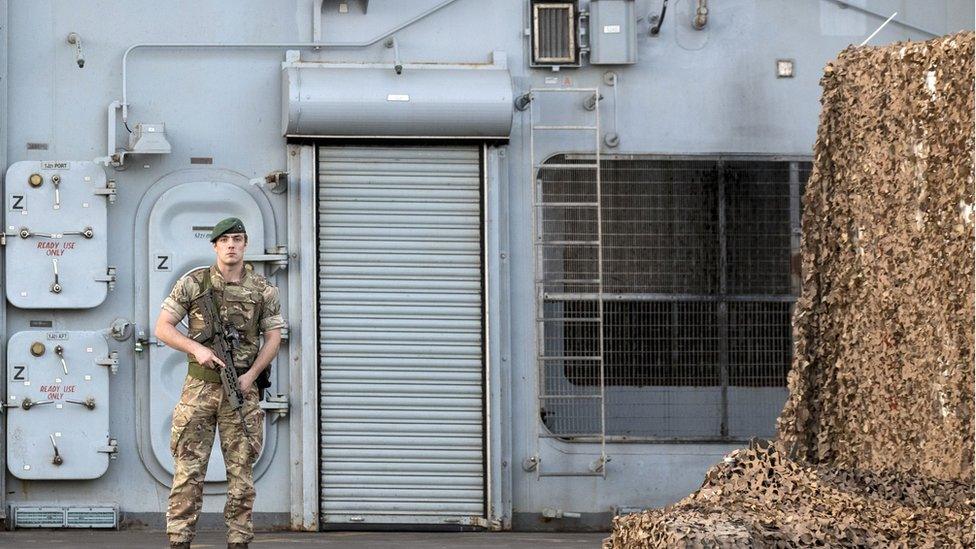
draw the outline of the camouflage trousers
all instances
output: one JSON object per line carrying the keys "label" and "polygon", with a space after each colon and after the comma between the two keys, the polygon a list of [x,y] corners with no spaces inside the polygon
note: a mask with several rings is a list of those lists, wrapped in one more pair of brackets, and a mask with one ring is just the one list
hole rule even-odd
{"label": "camouflage trousers", "polygon": [[221,384],[196,379],[188,376],[185,380],[179,402],[174,410],[170,446],[175,461],[175,472],[167,509],[167,534],[171,542],[187,542],[192,540],[202,503],[204,481],[215,435],[215,427],[219,429],[222,452],[226,466],[228,489],[224,512],[228,543],[248,543],[253,538],[252,509],[255,496],[252,468],[260,451],[263,440],[264,411],[260,408],[257,388],[253,386],[245,393],[246,402],[243,409],[251,439],[247,439],[241,426],[239,413],[231,408],[226,398]]}

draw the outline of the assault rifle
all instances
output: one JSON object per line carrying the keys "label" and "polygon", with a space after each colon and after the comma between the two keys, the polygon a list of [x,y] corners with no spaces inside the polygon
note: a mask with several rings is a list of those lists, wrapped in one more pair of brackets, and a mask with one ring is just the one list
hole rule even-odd
{"label": "assault rifle", "polygon": [[251,437],[245,421],[244,406],[245,398],[239,384],[237,372],[234,363],[233,352],[238,349],[240,342],[240,334],[232,324],[223,322],[214,300],[213,291],[204,294],[200,300],[203,312],[204,327],[200,335],[212,334],[212,349],[216,357],[226,366],[218,368],[222,385],[229,404],[240,415],[242,430],[249,441]]}

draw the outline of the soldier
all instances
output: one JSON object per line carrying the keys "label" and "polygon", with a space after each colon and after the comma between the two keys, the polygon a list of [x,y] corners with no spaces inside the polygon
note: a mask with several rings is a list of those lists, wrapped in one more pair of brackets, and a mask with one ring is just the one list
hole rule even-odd
{"label": "soldier", "polygon": [[[281,315],[277,289],[243,263],[247,235],[242,220],[232,217],[220,221],[212,230],[210,239],[216,254],[216,263],[208,268],[194,270],[180,279],[163,303],[155,334],[160,341],[188,355],[189,363],[179,402],[174,409],[170,446],[175,462],[175,472],[167,512],[167,534],[172,548],[189,548],[202,504],[203,484],[214,438],[215,427],[219,429],[222,453],[226,464],[228,491],[224,514],[229,548],[246,549],[253,536],[252,509],[255,496],[252,469],[262,446],[264,414],[259,405],[260,391],[268,385],[267,367],[278,351],[284,321]],[[227,402],[217,369],[225,366],[210,348],[213,334],[206,333],[200,299],[213,299],[223,320],[236,328],[240,334],[240,344],[233,356],[245,402],[243,409],[249,440],[241,424],[240,416]],[[174,327],[187,314],[190,319],[186,337]],[[259,348],[259,338],[263,332],[264,344]]]}

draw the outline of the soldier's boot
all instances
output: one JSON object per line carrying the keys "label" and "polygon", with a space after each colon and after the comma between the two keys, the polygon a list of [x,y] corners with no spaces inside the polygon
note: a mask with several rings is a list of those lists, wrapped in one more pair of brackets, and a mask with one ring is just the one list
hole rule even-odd
{"label": "soldier's boot", "polygon": [[227,549],[248,549],[248,543],[228,543],[227,545]]}
{"label": "soldier's boot", "polygon": [[191,548],[191,544],[187,541],[188,542],[170,542],[170,549],[189,549]]}

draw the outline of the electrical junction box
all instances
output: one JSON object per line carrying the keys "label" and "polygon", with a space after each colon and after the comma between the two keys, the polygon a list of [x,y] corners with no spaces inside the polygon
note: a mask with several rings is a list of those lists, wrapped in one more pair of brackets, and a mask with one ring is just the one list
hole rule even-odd
{"label": "electrical junction box", "polygon": [[114,189],[108,185],[105,173],[99,165],[89,161],[67,162],[22,161],[11,164],[6,173],[6,225],[4,229],[6,282],[7,298],[13,306],[30,309],[81,309],[95,307],[102,303],[115,282],[115,270],[107,265],[107,199],[114,199]]}
{"label": "electrical junction box", "polygon": [[6,390],[7,398],[4,406],[7,417],[7,467],[15,477],[27,480],[65,480],[98,478],[106,472],[110,456],[116,452],[116,443],[109,436],[109,375],[117,369],[117,353],[109,351],[107,341],[100,331],[18,331],[9,340],[7,346]]}
{"label": "electrical junction box", "polygon": [[589,15],[590,65],[612,65],[635,64],[637,59],[635,0],[591,0],[589,7]]}

